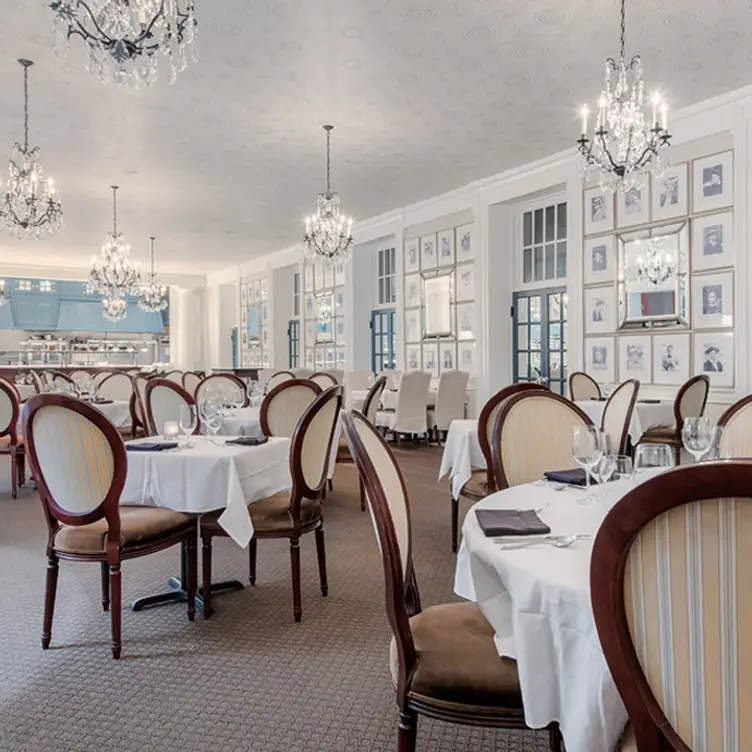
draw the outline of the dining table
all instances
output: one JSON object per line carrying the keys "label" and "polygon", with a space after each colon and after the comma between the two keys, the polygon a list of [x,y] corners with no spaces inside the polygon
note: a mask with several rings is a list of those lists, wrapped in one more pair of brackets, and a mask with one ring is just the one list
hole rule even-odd
{"label": "dining table", "polygon": [[[674,400],[657,400],[645,399],[636,401],[629,426],[629,436],[634,446],[645,432],[651,429],[661,427],[670,427],[675,425]],[[588,415],[595,426],[601,426],[606,403],[606,399],[594,400],[581,400],[574,403]]]}
{"label": "dining table", "polygon": [[458,419],[451,422],[446,438],[439,471],[439,481],[446,476],[450,477],[451,493],[453,498],[457,500],[464,485],[471,479],[473,469],[486,469],[486,462],[478,438],[478,419]]}
{"label": "dining table", "polygon": [[[588,490],[541,481],[517,486],[492,494],[470,508],[462,527],[463,539],[456,563],[455,593],[478,604],[494,631],[498,654],[516,659],[527,726],[541,729],[557,721],[568,752],[613,752],[627,723],[627,714],[604,657],[595,625],[590,597],[590,563],[593,541],[608,510],[636,484],[633,479],[620,479],[602,486],[602,498],[588,502]],[[541,539],[527,538],[525,547],[508,549],[503,546],[523,539],[486,537],[478,522],[475,511],[482,509],[534,510],[555,536],[586,536],[561,549]],[[640,481],[653,473],[640,474]]]}

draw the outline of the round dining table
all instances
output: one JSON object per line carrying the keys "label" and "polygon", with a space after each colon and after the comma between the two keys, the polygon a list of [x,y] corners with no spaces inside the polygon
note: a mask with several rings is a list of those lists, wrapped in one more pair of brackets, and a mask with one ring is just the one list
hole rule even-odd
{"label": "round dining table", "polygon": [[[568,752],[614,751],[627,722],[627,714],[601,650],[590,601],[590,562],[593,540],[609,508],[634,486],[633,481],[619,480],[603,486],[604,498],[587,504],[588,493],[585,489],[540,482],[517,486],[492,494],[469,510],[462,529],[463,539],[456,566],[455,592],[463,598],[477,602],[495,632],[495,641],[499,654],[517,660],[526,724],[532,728],[543,728],[557,721]],[[505,550],[501,544],[506,539],[486,537],[477,520],[476,509],[535,509],[554,535],[589,535],[564,549],[541,541],[524,548]]]}
{"label": "round dining table", "polygon": [[[674,402],[662,400],[638,400],[635,404],[629,427],[629,435],[634,446],[645,432],[651,429],[661,427],[670,427],[675,425]],[[574,403],[584,411],[595,425],[601,427],[606,400],[581,400]]]}

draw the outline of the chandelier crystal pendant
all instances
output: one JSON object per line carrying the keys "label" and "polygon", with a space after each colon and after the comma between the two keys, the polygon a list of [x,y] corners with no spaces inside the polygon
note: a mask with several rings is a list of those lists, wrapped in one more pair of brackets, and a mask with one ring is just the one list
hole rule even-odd
{"label": "chandelier crystal pendant", "polygon": [[661,285],[674,276],[676,269],[676,265],[672,255],[669,253],[661,254],[660,250],[649,246],[646,251],[645,257],[640,256],[637,260],[638,268],[638,279],[651,285],[656,287]]}
{"label": "chandelier crystal pendant", "polygon": [[28,71],[33,64],[31,60],[21,59],[17,61],[24,67],[24,145],[15,142],[9,164],[9,176],[7,188],[0,207],[0,216],[5,227],[17,238],[32,237],[40,238],[45,235],[57,232],[61,228],[63,216],[59,195],[52,178],[45,180],[43,168],[39,159],[39,147],[29,148],[29,122]]}
{"label": "chandelier crystal pendant", "polygon": [[305,218],[306,229],[304,239],[304,247],[308,258],[313,261],[323,260],[331,264],[349,261],[353,243],[352,229],[353,219],[340,215],[340,198],[338,193],[331,191],[330,146],[332,125],[325,125],[327,144],[326,172],[327,180],[327,192],[318,194],[316,214]]}
{"label": "chandelier crystal pendant", "polygon": [[605,87],[600,96],[592,139],[588,137],[588,106],[582,108],[582,132],[577,142],[586,178],[596,172],[602,190],[624,191],[641,186],[651,172],[659,176],[664,168],[660,152],[670,145],[671,136],[667,128],[667,107],[658,94],[652,97],[652,112],[649,121],[643,108],[644,85],[642,63],[639,55],[635,55],[627,62],[625,55],[626,25],[625,0],[621,0],[620,41],[620,55],[618,63],[613,57],[606,60]]}
{"label": "chandelier crystal pendant", "polygon": [[154,268],[154,247],[155,237],[151,237],[151,270],[149,281],[142,284],[139,291],[138,306],[143,310],[150,313],[159,312],[166,309],[168,306],[167,287],[156,282]]}
{"label": "chandelier crystal pendant", "polygon": [[105,319],[111,322],[116,322],[124,320],[127,316],[127,302],[125,298],[118,297],[106,298],[108,297],[102,299],[103,311],[103,315]]}
{"label": "chandelier crystal pendant", "polygon": [[112,81],[119,85],[137,88],[152,86],[157,79],[159,57],[167,57],[171,84],[187,66],[188,52],[197,63],[196,32],[197,22],[195,18],[193,0],[54,0],[48,4],[55,14],[54,28],[56,52],[60,58],[67,59],[71,37],[78,36],[83,40],[88,50],[87,68],[90,74],[104,83]]}

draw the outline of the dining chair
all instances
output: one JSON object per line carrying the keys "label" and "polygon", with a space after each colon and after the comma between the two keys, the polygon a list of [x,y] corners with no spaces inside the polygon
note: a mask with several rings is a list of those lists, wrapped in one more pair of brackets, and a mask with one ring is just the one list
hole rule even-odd
{"label": "dining chair", "polygon": [[548,390],[529,390],[512,396],[505,400],[497,415],[492,433],[491,450],[493,472],[496,488],[502,490],[514,486],[539,480],[546,471],[569,469],[575,465],[572,455],[573,430],[575,426],[593,426],[590,418],[571,401]]}
{"label": "dining chair", "polygon": [[674,401],[674,426],[651,428],[642,435],[635,446],[635,450],[640,444],[666,444],[670,446],[674,453],[676,465],[681,464],[682,432],[684,419],[688,417],[703,417],[711,384],[708,376],[703,374],[691,378],[680,388]]}
{"label": "dining chair", "polygon": [[280,384],[290,380],[295,379],[295,377],[291,371],[276,371],[269,377],[267,384],[267,393]]}
{"label": "dining chair", "polygon": [[344,385],[349,395],[354,391],[365,391],[369,390],[373,379],[373,372],[369,370],[356,370],[345,372],[344,381]]}
{"label": "dining chair", "polygon": [[44,393],[45,389],[44,381],[36,370],[31,370],[29,373],[31,377],[32,384],[37,394]]}
{"label": "dining chair", "polygon": [[97,390],[97,397],[105,399],[110,399],[116,401],[130,401],[134,390],[133,377],[123,372],[117,372],[109,374],[100,383]]}
{"label": "dining chair", "polygon": [[[172,380],[161,378],[152,378],[147,381],[145,388],[145,410],[148,428],[148,435],[155,436],[161,435],[165,421],[180,422],[180,406],[185,405],[196,405],[196,400],[178,384]],[[197,414],[197,424],[194,434],[200,434],[201,419]]]}
{"label": "dining chair", "polygon": [[626,454],[629,437],[629,430],[641,383],[637,380],[631,379],[619,385],[609,397],[605,405],[600,426],[606,438],[608,453],[620,455]]}
{"label": "dining chair", "polygon": [[182,383],[183,388],[190,394],[195,397],[197,387],[203,378],[200,375],[192,371],[183,372]]}
{"label": "dining chair", "polygon": [[291,370],[291,372],[296,379],[310,379],[314,372],[313,370],[306,368],[296,368]]}
{"label": "dining chair", "polygon": [[[344,389],[339,386],[333,386],[315,397],[302,414],[292,437],[290,453],[290,468],[292,479],[292,489],[249,504],[248,509],[254,533],[249,546],[249,580],[252,586],[256,584],[257,541],[261,538],[288,538],[290,545],[294,620],[300,623],[302,616],[300,554],[300,537],[311,532],[315,533],[321,593],[325,597],[328,593],[323,526],[323,512],[321,502],[325,489],[334,432],[341,410]],[[219,524],[220,511],[202,516],[200,530],[202,541],[202,574],[205,619],[211,615],[211,599],[212,537],[227,535]]]}
{"label": "dining chair", "polygon": [[397,397],[397,406],[395,412],[378,411],[376,420],[379,425],[383,425],[395,435],[398,441],[403,434],[423,434],[428,445],[427,399],[431,381],[431,374],[423,371],[413,371],[402,376]]}
{"label": "dining chair", "polygon": [[225,390],[238,400],[242,399],[243,407],[247,406],[248,400],[245,383],[237,375],[224,373],[225,374],[214,374],[203,378],[195,389],[195,398],[197,405],[205,394],[208,390],[220,388]]}
{"label": "dining chair", "polygon": [[329,388],[329,387],[338,385],[336,378],[331,373],[322,371],[318,372],[314,372],[308,379],[317,384],[323,390]]}
{"label": "dining chair", "polygon": [[23,400],[19,387],[17,383],[8,379],[0,377],[0,382],[5,383],[8,387],[12,389],[17,398],[20,404]]}
{"label": "dining chair", "polygon": [[162,377],[177,384],[182,387],[183,383],[183,372],[177,369],[172,370],[168,371]]}
{"label": "dining chair", "polygon": [[721,430],[717,448],[721,458],[730,457],[752,457],[752,395],[748,395],[726,409],[717,422],[717,427]]}
{"label": "dining chair", "polygon": [[[397,751],[412,752],[416,749],[418,716],[422,714],[430,718],[462,724],[510,729],[527,729],[516,661],[499,655],[494,640],[494,632],[478,605],[472,602],[450,603],[422,608],[412,557],[412,536],[410,506],[403,475],[390,449],[376,428],[360,413],[343,414],[344,429],[355,463],[364,485],[381,555],[386,585],[386,611],[393,634],[389,652],[389,665],[399,711]],[[549,726],[549,747],[554,752],[561,751],[561,739],[557,726]]]}
{"label": "dining chair", "polygon": [[435,440],[439,443],[439,434],[448,432],[451,422],[458,419],[464,419],[469,373],[464,371],[454,370],[447,370],[442,372],[439,381],[435,406],[428,409],[427,417],[429,430],[433,432]]}
{"label": "dining chair", "polygon": [[93,377],[95,385],[100,385],[102,381],[110,375],[117,372],[108,369],[104,369],[96,372]]}
{"label": "dining chair", "polygon": [[261,428],[264,436],[284,437],[292,438],[301,417],[308,407],[322,391],[318,384],[310,380],[299,380],[294,379],[284,381],[269,391],[262,402],[259,416]]}
{"label": "dining chair", "polygon": [[573,372],[569,378],[569,396],[572,401],[601,400],[601,392],[600,387],[596,381],[586,373],[582,372]]}
{"label": "dining chair", "polygon": [[17,487],[25,484],[25,449],[24,436],[18,434],[18,423],[20,411],[20,397],[15,386],[4,379],[0,379],[0,455],[9,456],[11,465],[11,490],[12,498],[17,498]]}
{"label": "dining chair", "polygon": [[71,392],[72,394],[76,394],[76,382],[66,373],[56,370],[47,370],[44,374],[50,385],[58,384],[62,382]]}
{"label": "dining chair", "polygon": [[331,376],[335,381],[336,385],[343,385],[345,372],[344,370],[335,368],[333,369],[327,369],[323,372]]}
{"label": "dining chair", "polygon": [[593,546],[590,569],[590,589],[594,619],[603,654],[631,721],[621,748],[643,752],[691,752],[697,750],[752,750],[752,729],[742,720],[749,709],[744,689],[752,679],[752,662],[747,651],[752,598],[744,572],[749,568],[746,544],[752,536],[752,462],[746,461],[695,464],[664,472],[638,485],[616,503],[601,524]]}
{"label": "dining chair", "polygon": [[90,372],[82,369],[78,369],[70,372],[70,378],[74,380],[77,383],[84,381],[91,377]]}
{"label": "dining chair", "polygon": [[29,460],[43,506],[49,531],[47,547],[47,571],[42,638],[43,650],[50,647],[60,559],[100,563],[102,607],[106,611],[111,609],[112,655],[117,660],[121,654],[121,617],[122,611],[121,564],[123,560],[152,554],[181,543],[186,549],[188,586],[187,613],[190,620],[194,620],[197,571],[197,517],[162,508],[145,506],[119,506],[127,472],[127,461],[125,445],[117,430],[107,418],[93,406],[66,395],[48,394],[32,397],[23,410],[23,425]]}
{"label": "dining chair", "polygon": [[504,401],[513,395],[528,391],[537,390],[548,391],[548,387],[535,383],[524,382],[506,386],[491,397],[482,408],[478,420],[477,435],[480,448],[485,460],[486,469],[473,469],[471,477],[460,491],[459,498],[455,499],[450,490],[451,508],[451,535],[452,551],[456,554],[458,546],[459,520],[459,508],[460,498],[465,498],[474,504],[497,490],[494,477],[491,444],[496,417]]}
{"label": "dining chair", "polygon": [[403,372],[393,369],[382,369],[378,376],[386,376],[387,380],[387,389],[394,390],[398,389]]}
{"label": "dining chair", "polygon": [[130,405],[132,430],[131,434],[131,438],[136,438],[140,431],[144,435],[149,435],[150,431],[145,407],[146,403],[146,385],[148,381],[146,377],[139,375],[132,375],[133,383],[133,392]]}

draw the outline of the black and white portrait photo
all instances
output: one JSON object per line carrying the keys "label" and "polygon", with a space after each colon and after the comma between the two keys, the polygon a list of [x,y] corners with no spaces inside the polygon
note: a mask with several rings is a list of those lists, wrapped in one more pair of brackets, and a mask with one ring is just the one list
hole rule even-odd
{"label": "black and white portrait photo", "polygon": [[665,373],[673,373],[678,371],[681,366],[673,344],[662,345],[661,364],[661,370]]}
{"label": "black and white portrait photo", "polygon": [[644,345],[626,345],[626,353],[627,357],[626,366],[627,371],[638,372],[642,372],[644,369],[644,360],[645,356],[644,349]]}
{"label": "black and white portrait photo", "polygon": [[603,221],[607,219],[607,215],[605,197],[600,195],[591,196],[591,221],[595,223]]}
{"label": "black and white portrait photo", "polygon": [[703,371],[707,373],[718,372],[723,372],[724,368],[721,348],[715,344],[710,344],[704,348],[704,355],[705,359],[703,365]]}
{"label": "black and white portrait photo", "polygon": [[453,343],[451,344],[442,344],[441,350],[442,370],[453,370],[455,367],[455,347]]}
{"label": "black and white portrait photo", "polygon": [[608,369],[608,349],[604,346],[592,346],[592,361],[593,369],[604,371]]}
{"label": "black and white portrait photo", "polygon": [[626,214],[637,214],[641,213],[643,208],[642,189],[634,187],[626,191],[625,196],[625,210]]}
{"label": "black and white portrait photo", "polygon": [[406,348],[407,362],[407,370],[410,371],[420,370],[420,348]]}
{"label": "black and white portrait photo", "polygon": [[703,168],[702,175],[702,193],[705,198],[721,195],[724,189],[723,166],[721,163]]}
{"label": "black and white portrait photo", "polygon": [[661,179],[660,183],[659,206],[664,209],[677,205],[679,201],[679,175],[668,175]]}
{"label": "black and white portrait photo", "polygon": [[723,313],[723,285],[719,284],[709,284],[702,287],[702,312],[704,316],[718,315]]}
{"label": "black and white portrait photo", "polygon": [[597,323],[601,323],[605,321],[606,302],[603,298],[597,297],[594,300],[594,304],[592,312],[592,318],[593,322]]}
{"label": "black and white portrait photo", "polygon": [[703,212],[732,206],[734,199],[734,155],[732,151],[724,152],[693,161],[693,212]]}
{"label": "black and white portrait photo", "polygon": [[617,308],[615,288],[613,286],[587,289],[584,296],[585,318],[585,334],[606,334],[615,330],[615,316]]}
{"label": "black and white portrait photo", "polygon": [[450,238],[445,236],[441,238],[441,249],[440,251],[442,259],[451,256],[452,251],[451,242]]}
{"label": "black and white portrait photo", "polygon": [[[585,191],[583,206],[585,235],[593,235],[612,230],[614,226],[614,218],[615,198],[611,192],[603,191],[599,188],[592,188]],[[622,193],[619,200],[624,200]]]}
{"label": "black and white portrait photo", "polygon": [[702,230],[703,236],[703,256],[710,256],[723,253],[724,249],[723,244],[723,224],[706,225]]}
{"label": "black and white portrait photo", "polygon": [[416,272],[420,269],[419,248],[419,243],[418,239],[413,239],[405,242],[404,270],[406,274]]}
{"label": "black and white portrait photo", "polygon": [[607,248],[605,244],[601,244],[593,247],[592,250],[592,271],[595,272],[607,271]]}
{"label": "black and white portrait photo", "polygon": [[735,258],[734,247],[734,220],[732,212],[723,212],[695,218],[692,222],[692,259],[694,271],[707,270],[733,266]]}

